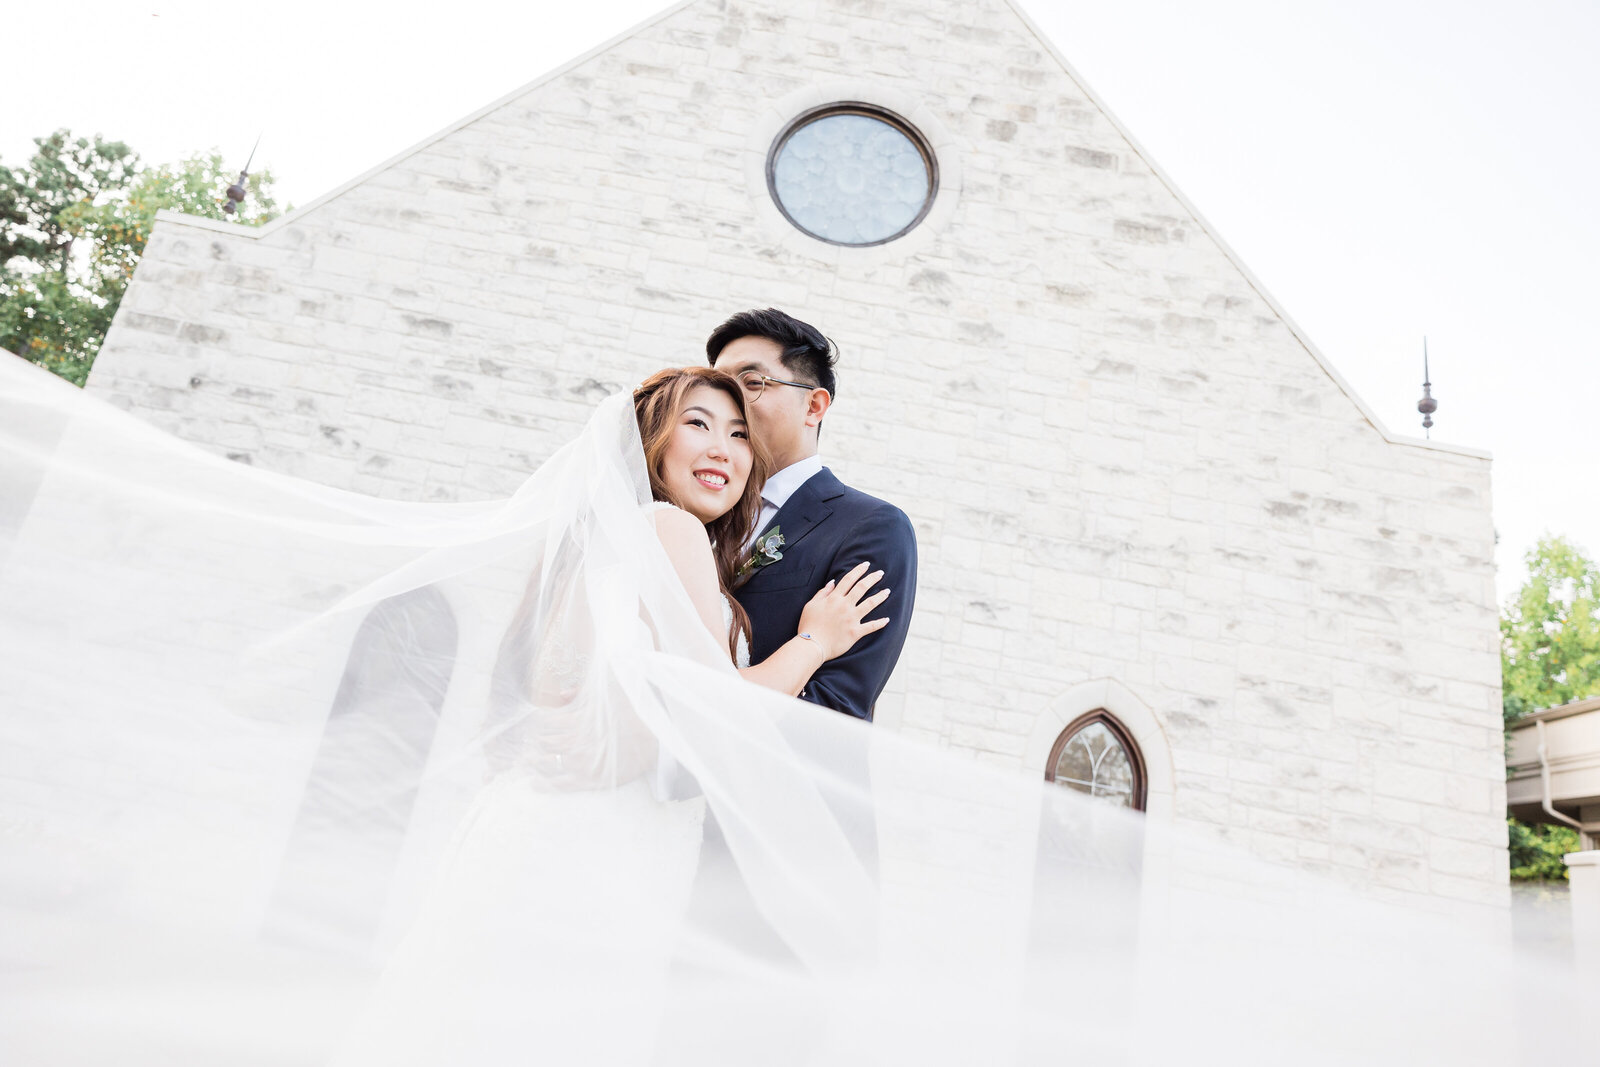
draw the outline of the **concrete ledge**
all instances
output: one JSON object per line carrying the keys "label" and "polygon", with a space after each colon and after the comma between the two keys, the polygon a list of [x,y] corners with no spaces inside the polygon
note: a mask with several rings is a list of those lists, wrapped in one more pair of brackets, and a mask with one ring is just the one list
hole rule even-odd
{"label": "concrete ledge", "polygon": [[1565,854],[1564,861],[1569,869],[1569,876],[1574,962],[1579,973],[1600,982],[1600,849]]}

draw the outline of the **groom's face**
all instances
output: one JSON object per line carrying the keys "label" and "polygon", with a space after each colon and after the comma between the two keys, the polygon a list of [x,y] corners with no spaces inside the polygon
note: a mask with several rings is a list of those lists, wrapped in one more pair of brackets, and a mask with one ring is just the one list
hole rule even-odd
{"label": "groom's face", "polygon": [[[812,406],[811,392],[806,389],[768,383],[752,401],[747,389],[747,408],[754,432],[771,453],[775,472],[811,454],[815,449],[813,432],[807,427],[816,423],[807,415]],[[773,379],[797,380],[795,373],[786,368],[781,361],[782,348],[776,341],[758,336],[746,336],[728,343],[718,356],[716,367],[743,381],[747,375],[765,376]]]}

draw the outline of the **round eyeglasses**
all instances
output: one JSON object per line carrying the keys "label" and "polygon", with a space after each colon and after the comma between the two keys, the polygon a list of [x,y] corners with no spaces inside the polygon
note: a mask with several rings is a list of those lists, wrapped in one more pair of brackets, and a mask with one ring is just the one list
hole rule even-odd
{"label": "round eyeglasses", "polygon": [[761,396],[767,385],[772,384],[787,386],[809,390],[821,388],[815,384],[779,379],[753,373],[747,373],[739,376],[738,380],[746,395],[748,401],[753,402]]}

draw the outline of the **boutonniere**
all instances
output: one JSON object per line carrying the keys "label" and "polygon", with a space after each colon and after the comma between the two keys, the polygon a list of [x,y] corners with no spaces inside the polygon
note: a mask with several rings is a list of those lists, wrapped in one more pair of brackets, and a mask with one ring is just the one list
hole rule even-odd
{"label": "boutonniere", "polygon": [[781,550],[785,543],[779,527],[775,526],[767,532],[759,536],[751,548],[750,553],[740,566],[735,576],[736,584],[742,584],[758,569],[769,565],[782,559],[783,555]]}

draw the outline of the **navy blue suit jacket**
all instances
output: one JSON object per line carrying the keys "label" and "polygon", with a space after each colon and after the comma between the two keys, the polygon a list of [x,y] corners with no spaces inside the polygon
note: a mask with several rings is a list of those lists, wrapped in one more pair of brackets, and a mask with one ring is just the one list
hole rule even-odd
{"label": "navy blue suit jacket", "polygon": [[758,569],[733,594],[751,618],[753,662],[761,662],[797,633],[802,608],[828,580],[840,578],[863,559],[885,574],[874,590],[889,588],[891,597],[868,618],[890,617],[889,625],[857,642],[847,653],[823,664],[799,694],[803,699],[871,722],[876,703],[903,649],[914,604],[917,573],[917,549],[914,531],[906,514],[889,503],[844,485],[826,466],[797,489],[767,527],[777,526],[785,540],[781,559]]}

